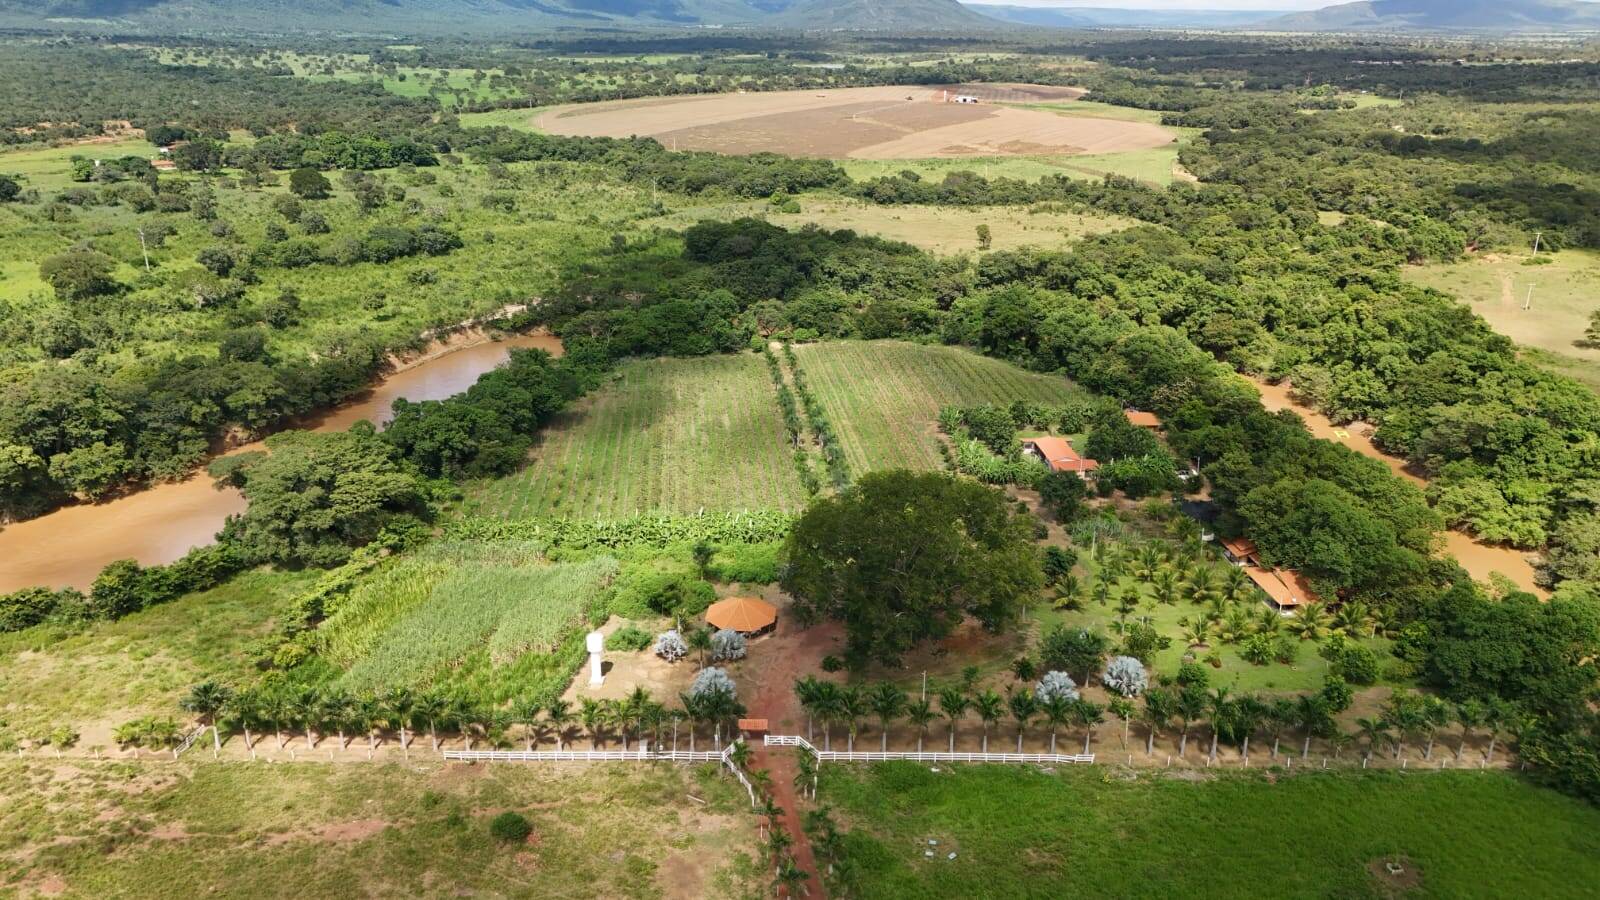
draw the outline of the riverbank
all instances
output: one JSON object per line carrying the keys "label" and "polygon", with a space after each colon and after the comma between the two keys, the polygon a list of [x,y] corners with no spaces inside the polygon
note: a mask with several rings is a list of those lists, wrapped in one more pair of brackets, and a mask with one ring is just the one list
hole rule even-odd
{"label": "riverbank", "polygon": [[[1362,423],[1339,426],[1322,413],[1292,398],[1289,383],[1272,384],[1252,378],[1252,382],[1260,392],[1263,404],[1269,411],[1290,410],[1298,414],[1314,436],[1342,444],[1360,454],[1383,462],[1396,475],[1421,487],[1426,487],[1426,479],[1409,469],[1405,461],[1381,451],[1371,439],[1371,427]],[[1446,530],[1443,551],[1454,557],[1475,580],[1488,581],[1492,574],[1498,573],[1509,579],[1520,589],[1546,599],[1550,593],[1535,581],[1536,570],[1525,552],[1509,546],[1486,543],[1460,530]]]}
{"label": "riverbank", "polygon": [[[105,564],[121,559],[134,559],[142,565],[166,564],[180,558],[192,548],[212,543],[228,516],[243,512],[246,501],[236,489],[217,489],[201,469],[182,481],[157,484],[101,503],[66,506],[38,518],[11,524],[0,530],[0,594],[32,586],[88,588]],[[364,393],[298,425],[313,431],[343,430],[364,419],[381,426],[391,417],[392,402],[402,397],[414,401],[443,399],[466,390],[484,373],[504,363],[512,348],[540,348],[559,356],[562,349],[560,339],[544,331],[504,339],[473,325],[432,341],[421,350],[396,357],[387,373]],[[223,456],[264,449],[260,440],[234,445]]]}

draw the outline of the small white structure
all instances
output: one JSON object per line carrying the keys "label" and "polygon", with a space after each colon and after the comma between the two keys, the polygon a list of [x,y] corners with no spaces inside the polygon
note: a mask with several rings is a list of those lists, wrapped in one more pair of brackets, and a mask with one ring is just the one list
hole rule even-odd
{"label": "small white structure", "polygon": [[594,688],[603,684],[603,653],[605,641],[605,635],[598,630],[589,633],[586,638],[586,644],[590,660],[590,674],[589,685]]}

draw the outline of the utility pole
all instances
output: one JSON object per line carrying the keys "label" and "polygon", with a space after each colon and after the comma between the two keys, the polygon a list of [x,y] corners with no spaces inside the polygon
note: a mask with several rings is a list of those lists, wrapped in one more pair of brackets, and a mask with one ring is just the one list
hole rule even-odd
{"label": "utility pole", "polygon": [[141,243],[141,250],[144,262],[144,266],[147,273],[151,270],[147,249],[145,232],[142,226],[136,229]]}
{"label": "utility pole", "polygon": [[1527,292],[1525,297],[1525,301],[1522,308],[1525,311],[1531,309],[1531,295],[1532,291],[1535,286],[1532,282],[1528,286]]}
{"label": "utility pole", "polygon": [[1539,251],[1540,241],[1542,235],[1542,231],[1536,231],[1534,244],[1533,245],[1533,256],[1536,257]]}

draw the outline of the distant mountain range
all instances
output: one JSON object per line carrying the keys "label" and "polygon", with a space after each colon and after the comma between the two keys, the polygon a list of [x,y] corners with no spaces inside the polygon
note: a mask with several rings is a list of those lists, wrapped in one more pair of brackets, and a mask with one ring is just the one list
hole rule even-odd
{"label": "distant mountain range", "polygon": [[1600,3],[1583,0],[1363,0],[1306,12],[1126,9],[1087,7],[1034,7],[949,0],[0,0],[0,26],[67,27],[138,31],[342,31],[369,33],[536,31],[554,28],[748,27],[899,32],[962,31],[1020,28],[1245,28],[1280,31],[1600,31]]}

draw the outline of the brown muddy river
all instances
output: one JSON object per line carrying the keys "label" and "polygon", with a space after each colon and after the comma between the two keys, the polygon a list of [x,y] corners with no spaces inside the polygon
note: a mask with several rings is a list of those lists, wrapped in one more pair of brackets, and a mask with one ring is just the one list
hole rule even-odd
{"label": "brown muddy river", "polygon": [[[0,533],[0,594],[35,585],[87,589],[100,570],[111,561],[131,558],[146,566],[177,560],[193,547],[211,543],[229,515],[243,511],[246,502],[236,489],[217,490],[202,471],[181,482],[165,483],[102,503],[70,506],[33,520],[7,525]],[[431,357],[390,374],[359,398],[317,417],[310,427],[319,431],[344,429],[363,418],[381,425],[389,419],[395,398],[417,401],[445,398],[468,389],[479,376],[503,363],[513,347],[539,348],[560,355],[560,339],[548,334],[529,334],[494,342],[472,344]],[[236,449],[233,454],[263,448],[256,442]]]}
{"label": "brown muddy river", "polygon": [[[1426,485],[1426,480],[1407,469],[1403,460],[1383,453],[1372,441],[1364,425],[1337,426],[1325,416],[1293,399],[1285,382],[1275,385],[1254,381],[1262,396],[1263,403],[1270,412],[1289,408],[1300,415],[1313,435],[1340,443],[1361,454],[1382,461],[1397,475],[1419,486]],[[1524,552],[1510,547],[1485,543],[1461,531],[1449,530],[1444,533],[1444,551],[1454,557],[1476,580],[1485,581],[1493,571],[1504,575],[1522,589],[1544,598],[1550,594],[1534,582],[1535,570]]]}

